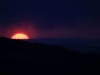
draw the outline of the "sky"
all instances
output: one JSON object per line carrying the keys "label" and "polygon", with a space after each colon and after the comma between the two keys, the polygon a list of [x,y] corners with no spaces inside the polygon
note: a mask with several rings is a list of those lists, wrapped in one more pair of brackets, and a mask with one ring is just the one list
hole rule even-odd
{"label": "sky", "polygon": [[100,1],[98,0],[0,0],[0,36],[3,36],[11,38],[14,34],[18,33],[22,33],[26,34],[30,38],[100,38]]}

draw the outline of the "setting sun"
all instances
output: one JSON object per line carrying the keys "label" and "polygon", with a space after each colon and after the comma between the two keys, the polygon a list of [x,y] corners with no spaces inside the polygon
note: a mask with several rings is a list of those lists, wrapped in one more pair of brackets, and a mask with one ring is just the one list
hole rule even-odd
{"label": "setting sun", "polygon": [[13,39],[29,39],[29,37],[28,36],[24,34],[19,33],[14,35],[10,38]]}

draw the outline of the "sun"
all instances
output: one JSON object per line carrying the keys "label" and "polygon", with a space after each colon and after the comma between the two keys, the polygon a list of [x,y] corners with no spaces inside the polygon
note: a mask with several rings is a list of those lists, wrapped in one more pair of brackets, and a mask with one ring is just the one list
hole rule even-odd
{"label": "sun", "polygon": [[26,35],[21,33],[16,33],[18,34],[14,34],[11,38],[12,39],[28,39],[30,38]]}

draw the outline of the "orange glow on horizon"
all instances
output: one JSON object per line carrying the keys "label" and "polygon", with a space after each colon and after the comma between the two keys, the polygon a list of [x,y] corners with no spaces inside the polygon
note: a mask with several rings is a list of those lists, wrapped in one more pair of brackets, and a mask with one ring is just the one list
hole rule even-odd
{"label": "orange glow on horizon", "polygon": [[21,33],[19,33],[14,35],[10,38],[13,39],[28,39],[30,38],[26,35]]}

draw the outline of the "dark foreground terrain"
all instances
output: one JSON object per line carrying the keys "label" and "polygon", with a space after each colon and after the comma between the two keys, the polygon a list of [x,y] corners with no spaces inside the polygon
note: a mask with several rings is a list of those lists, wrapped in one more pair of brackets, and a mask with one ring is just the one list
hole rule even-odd
{"label": "dark foreground terrain", "polygon": [[96,75],[100,75],[100,56],[92,53],[85,53],[87,54],[72,51],[63,47],[59,46],[46,44],[38,43],[35,42],[33,43],[21,40],[12,40],[7,38],[1,37],[0,40],[0,75],[92,75],[90,74]]}

